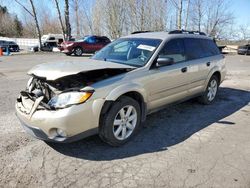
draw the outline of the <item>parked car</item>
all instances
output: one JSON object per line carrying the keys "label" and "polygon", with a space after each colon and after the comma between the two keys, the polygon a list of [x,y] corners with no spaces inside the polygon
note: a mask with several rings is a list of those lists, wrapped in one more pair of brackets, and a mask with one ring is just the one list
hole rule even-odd
{"label": "parked car", "polygon": [[43,44],[46,43],[54,43],[61,44],[64,40],[63,34],[46,34],[48,35],[43,35],[41,38]]}
{"label": "parked car", "polygon": [[75,54],[76,56],[80,56],[84,53],[93,53],[99,50],[111,42],[110,39],[104,36],[85,36],[85,37],[79,40],[75,41],[66,41],[61,44],[60,49],[61,51],[67,55]]}
{"label": "parked car", "polygon": [[238,48],[237,53],[241,55],[250,55],[250,44],[242,46],[240,46]]}
{"label": "parked car", "polygon": [[16,42],[10,41],[0,40],[0,47],[2,47],[3,51],[6,52],[6,49],[9,48],[9,51],[12,52],[19,52],[20,50],[19,46],[15,43]]}
{"label": "parked car", "polygon": [[199,96],[199,101],[206,105],[214,102],[220,83],[225,79],[226,71],[224,57],[212,39],[204,35],[191,32],[173,31],[171,32],[154,32],[140,33],[120,38],[102,49],[89,59],[78,62],[63,62],[39,64],[28,72],[31,77],[27,84],[27,88],[22,91],[16,102],[16,109],[17,115],[27,132],[39,139],[56,142],[71,142],[98,133],[102,140],[113,146],[119,146],[130,140],[139,130],[142,122],[146,121],[146,115],[156,111],[167,105]]}
{"label": "parked car", "polygon": [[2,48],[3,52],[6,52],[7,44],[8,43],[4,40],[0,40],[0,47]]}
{"label": "parked car", "polygon": [[39,46],[37,45],[33,45],[35,46],[30,46],[29,49],[29,51],[34,52],[38,52],[39,50]]}
{"label": "parked car", "polygon": [[[58,48],[58,44],[55,42],[47,42],[43,43],[40,49],[42,51],[52,52],[53,50],[53,48]],[[29,49],[29,51],[35,52],[39,51],[39,46],[37,45],[33,46],[32,45]]]}

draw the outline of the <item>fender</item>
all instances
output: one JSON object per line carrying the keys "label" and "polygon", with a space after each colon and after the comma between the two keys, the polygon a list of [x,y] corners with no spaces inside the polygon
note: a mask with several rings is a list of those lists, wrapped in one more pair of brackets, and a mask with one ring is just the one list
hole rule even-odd
{"label": "fender", "polygon": [[[205,85],[204,91],[205,91],[209,81],[211,77],[215,72],[219,72],[221,74],[221,69],[220,67],[216,65],[216,66],[213,67],[210,71],[208,75],[204,85]],[[221,75],[221,79],[222,79],[222,75]]]}
{"label": "fender", "polygon": [[144,100],[144,102],[147,102],[147,93],[144,88],[140,85],[135,83],[126,83],[128,84],[124,84],[119,86],[115,88],[110,92],[106,98],[106,100],[114,101],[122,95],[128,92],[133,92],[133,91],[137,92],[141,94]]}

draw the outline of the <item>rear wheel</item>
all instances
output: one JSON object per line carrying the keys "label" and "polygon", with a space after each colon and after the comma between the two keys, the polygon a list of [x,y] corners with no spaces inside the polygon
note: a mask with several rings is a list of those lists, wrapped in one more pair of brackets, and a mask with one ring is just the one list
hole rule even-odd
{"label": "rear wheel", "polygon": [[199,101],[204,104],[209,104],[213,103],[216,97],[219,85],[218,77],[214,75],[210,78],[210,79],[207,86],[206,90],[202,96],[200,98],[199,96]]}
{"label": "rear wheel", "polygon": [[76,47],[74,50],[74,54],[77,56],[81,56],[83,53],[83,51],[81,47]]}
{"label": "rear wheel", "polygon": [[112,105],[111,109],[105,114],[100,123],[100,129],[99,134],[102,140],[113,146],[119,146],[125,143],[131,139],[138,131],[140,126],[140,122],[141,116],[140,106],[137,101],[129,97],[123,96],[125,97],[122,97]]}

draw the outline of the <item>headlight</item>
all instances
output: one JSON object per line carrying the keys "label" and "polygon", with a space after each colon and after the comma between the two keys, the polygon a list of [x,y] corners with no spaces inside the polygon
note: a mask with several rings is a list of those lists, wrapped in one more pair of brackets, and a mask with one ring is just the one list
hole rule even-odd
{"label": "headlight", "polygon": [[68,93],[63,93],[56,96],[51,99],[48,103],[49,106],[55,108],[64,108],[75,104],[79,104],[84,102],[86,101],[92,96],[93,92],[66,92]]}

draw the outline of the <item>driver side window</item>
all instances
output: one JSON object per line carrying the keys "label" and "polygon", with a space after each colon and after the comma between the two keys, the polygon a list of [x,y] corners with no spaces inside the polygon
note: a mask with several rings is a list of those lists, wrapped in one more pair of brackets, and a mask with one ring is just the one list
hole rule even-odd
{"label": "driver side window", "polygon": [[166,57],[173,58],[175,64],[176,63],[181,62],[186,60],[185,52],[184,49],[184,45],[183,40],[179,39],[173,39],[166,43],[159,53],[159,57]]}

